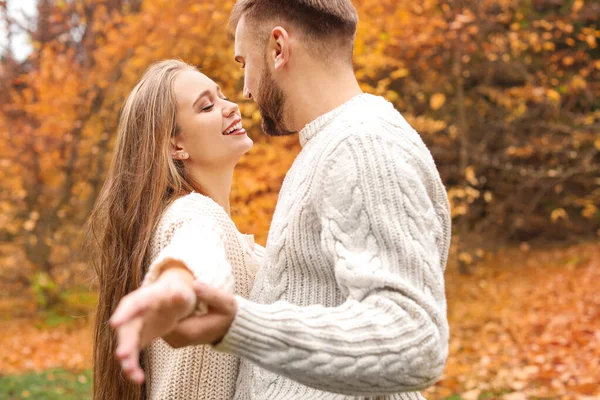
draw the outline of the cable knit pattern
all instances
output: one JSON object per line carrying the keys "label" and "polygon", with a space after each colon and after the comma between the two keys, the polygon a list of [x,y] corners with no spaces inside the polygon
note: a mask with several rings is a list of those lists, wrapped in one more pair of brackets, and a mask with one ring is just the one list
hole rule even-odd
{"label": "cable knit pattern", "polygon": [[[173,202],[164,213],[154,233],[150,250],[151,263],[144,279],[144,285],[156,280],[168,260],[175,260],[184,264],[198,279],[245,297],[249,294],[256,273],[264,255],[264,248],[254,244],[253,236],[240,234],[224,209],[208,197],[196,193],[192,193]],[[233,355],[216,352],[208,346],[193,346],[175,350],[160,338],[149,345],[149,378],[146,386],[149,399],[199,400],[203,399],[224,400],[233,398],[239,368],[239,358]],[[199,311],[205,311],[205,306],[200,306]]]}
{"label": "cable knit pattern", "polygon": [[442,373],[448,353],[448,329],[443,277],[448,255],[451,219],[447,196],[431,155],[419,136],[391,104],[379,97],[363,94],[309,124],[300,134],[302,149],[284,181],[268,238],[266,265],[259,272],[249,300],[238,297],[239,308],[231,329],[216,349],[243,357],[235,398],[240,400],[259,399],[423,399],[418,391],[435,383]]}

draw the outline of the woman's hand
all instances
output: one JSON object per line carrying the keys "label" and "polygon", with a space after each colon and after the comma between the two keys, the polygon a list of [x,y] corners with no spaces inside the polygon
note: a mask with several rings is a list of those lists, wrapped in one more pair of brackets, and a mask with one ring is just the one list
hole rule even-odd
{"label": "woman's hand", "polygon": [[139,364],[139,356],[141,349],[150,344],[153,340],[169,333],[177,326],[178,322],[192,313],[196,305],[196,295],[192,286],[193,276],[187,269],[175,267],[165,270],[156,282],[133,291],[122,299],[110,320],[110,324],[117,332],[118,345],[115,356],[120,360],[122,368],[127,377],[138,384],[142,383],[144,379],[144,374]]}

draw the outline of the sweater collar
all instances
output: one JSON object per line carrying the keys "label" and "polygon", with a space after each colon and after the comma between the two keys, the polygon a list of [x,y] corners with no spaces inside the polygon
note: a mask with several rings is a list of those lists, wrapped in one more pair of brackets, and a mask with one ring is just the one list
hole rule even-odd
{"label": "sweater collar", "polygon": [[304,147],[310,140],[334,121],[335,119],[346,111],[362,105],[367,105],[367,103],[377,97],[370,94],[363,93],[355,96],[340,106],[320,116],[305,126],[299,133],[299,138],[301,146]]}

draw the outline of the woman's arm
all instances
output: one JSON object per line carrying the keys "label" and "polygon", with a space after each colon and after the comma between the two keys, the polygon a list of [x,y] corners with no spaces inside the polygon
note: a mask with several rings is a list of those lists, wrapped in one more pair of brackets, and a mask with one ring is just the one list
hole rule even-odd
{"label": "woman's arm", "polygon": [[116,356],[120,361],[124,372],[134,381],[140,383],[144,381],[144,375],[139,363],[139,354],[142,348],[150,344],[155,338],[167,334],[174,329],[179,321],[192,314],[196,308],[196,296],[192,287],[194,277],[189,269],[177,261],[166,262],[155,282],[145,285],[125,296],[120,302],[110,321],[117,334],[118,345]]}
{"label": "woman's arm", "polygon": [[195,198],[185,198],[178,202],[168,221],[159,227],[159,238],[170,241],[151,263],[145,276],[142,286],[122,299],[109,322],[116,331],[119,344],[116,355],[119,359],[126,374],[136,382],[143,382],[144,376],[139,364],[139,352],[156,338],[164,336],[174,329],[179,321],[195,312],[196,316],[204,314],[209,310],[205,303],[198,303],[192,285],[195,280],[210,284],[229,292],[233,292],[233,277],[231,267],[226,257],[225,246],[225,236],[216,219],[203,209],[206,205]]}

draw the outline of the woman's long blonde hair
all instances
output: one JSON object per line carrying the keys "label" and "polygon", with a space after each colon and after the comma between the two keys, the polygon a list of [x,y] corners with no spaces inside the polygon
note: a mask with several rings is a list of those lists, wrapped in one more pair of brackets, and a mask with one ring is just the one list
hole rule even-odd
{"label": "woman's long blonde hair", "polygon": [[[119,122],[117,139],[111,164],[104,185],[90,217],[88,228],[88,244],[95,255],[93,263],[99,284],[99,299],[96,317],[93,358],[94,388],[94,398],[100,400],[136,400],[145,398],[145,389],[126,380],[114,355],[116,348],[116,336],[108,324],[108,320],[121,299],[127,294],[140,286],[148,259],[148,251],[154,227],[166,207],[177,197],[194,190],[194,185],[186,176],[182,161],[172,160],[170,139],[178,134],[176,119],[176,100],[173,88],[173,83],[179,71],[195,68],[179,60],[167,60],[154,64],[149,68],[129,95],[122,109]],[[148,365],[142,352],[141,361],[143,367]]]}

